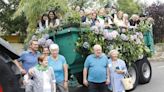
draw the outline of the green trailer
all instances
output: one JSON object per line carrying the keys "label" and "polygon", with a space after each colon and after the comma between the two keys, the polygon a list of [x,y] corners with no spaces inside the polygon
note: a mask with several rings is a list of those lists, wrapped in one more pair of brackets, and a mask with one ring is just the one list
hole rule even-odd
{"label": "green trailer", "polygon": [[[51,38],[55,41],[54,42],[58,44],[60,48],[60,52],[58,52],[64,56],[65,56],[67,62],[69,66],[69,71],[70,75],[74,75],[80,84],[84,83],[83,82],[82,79],[83,79],[82,75],[84,60],[85,62],[85,57],[84,57],[77,52],[76,51],[76,44],[75,44],[80,36],[79,33],[82,32],[80,28],[70,27],[71,28],[66,28],[58,31],[56,32],[51,32],[49,33]],[[152,72],[150,63],[147,58],[148,57],[143,57],[143,58],[138,60],[129,67],[128,68],[129,73],[132,75],[134,87],[133,89],[140,83],[144,84],[149,82],[151,78]]]}
{"label": "green trailer", "polygon": [[83,66],[85,59],[85,57],[84,57],[78,53],[76,51],[76,44],[75,44],[78,38],[79,38],[79,34],[80,30],[79,28],[71,27],[70,28],[66,28],[56,32],[50,32],[50,36],[53,40],[54,42],[58,44],[60,48],[60,52],[59,53],[65,57],[68,65],[69,67],[69,75],[74,75],[80,84],[82,84],[82,76]]}
{"label": "green trailer", "polygon": [[80,55],[80,54],[76,52],[76,44],[75,44],[77,40],[79,37],[79,30],[81,29],[77,28],[65,28],[67,29],[63,29],[63,30],[56,33],[55,34],[55,35],[50,34],[54,37],[53,38],[54,42],[58,44],[60,48],[60,52],[59,53],[63,55],[66,59],[69,66],[70,72],[72,74],[74,74],[82,71],[83,67],[83,63],[85,58]]}

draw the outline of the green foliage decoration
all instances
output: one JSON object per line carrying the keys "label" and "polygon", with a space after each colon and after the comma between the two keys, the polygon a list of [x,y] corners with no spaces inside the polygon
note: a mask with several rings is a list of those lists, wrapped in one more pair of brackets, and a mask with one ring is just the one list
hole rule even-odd
{"label": "green foliage decoration", "polygon": [[136,14],[140,14],[141,10],[139,4],[133,0],[119,0],[117,1],[119,10],[121,10],[125,12],[126,13],[131,14],[129,15]]}
{"label": "green foliage decoration", "polygon": [[[92,53],[93,53],[92,47],[96,44],[100,44],[102,47],[104,53],[108,54],[109,51],[113,49],[117,49],[120,53],[120,55],[119,57],[124,60],[130,65],[137,60],[142,58],[144,56],[151,56],[151,54],[150,50],[144,43],[143,37],[143,33],[145,29],[138,28],[140,29],[133,31],[134,30],[129,30],[125,32],[121,32],[118,30],[108,30],[109,33],[114,31],[119,33],[118,34],[117,37],[116,37],[112,39],[106,39],[106,38],[102,32],[97,33],[88,29],[80,34],[80,37],[76,43],[77,49],[76,47],[77,52],[81,54],[86,57],[88,55]],[[124,37],[125,36],[127,37]]]}

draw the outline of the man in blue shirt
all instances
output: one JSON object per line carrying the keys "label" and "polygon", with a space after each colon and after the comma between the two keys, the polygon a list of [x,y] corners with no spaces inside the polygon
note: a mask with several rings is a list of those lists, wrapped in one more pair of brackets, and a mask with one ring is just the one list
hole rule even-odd
{"label": "man in blue shirt", "polygon": [[[40,56],[40,52],[38,50],[38,41],[36,40],[31,40],[30,43],[29,50],[23,52],[20,56],[20,58],[17,58],[19,59],[13,61],[19,69],[20,70],[22,75],[25,75],[29,70],[29,69],[33,67],[37,64],[38,64],[38,57]],[[27,79],[29,78],[23,77],[26,79],[23,81],[25,85],[25,91],[28,92],[32,92],[33,87],[32,86],[32,82],[34,81]]]}
{"label": "man in blue shirt", "polygon": [[106,92],[107,90],[107,86],[109,83],[110,82],[109,77],[108,59],[106,55],[102,53],[102,47],[99,45],[94,45],[93,50],[94,50],[94,54],[89,55],[86,59],[86,60],[84,64],[83,77],[83,82],[85,86],[89,86],[88,87],[89,92]]}
{"label": "man in blue shirt", "polygon": [[[40,52],[38,50],[38,41],[36,40],[34,40],[30,41],[30,43],[29,50],[23,52],[20,56],[21,57],[16,60],[14,60],[14,62],[20,70],[22,74],[26,74],[30,68],[34,67],[37,63],[38,65],[38,57],[40,54]],[[21,63],[20,62],[22,62],[22,66]]]}

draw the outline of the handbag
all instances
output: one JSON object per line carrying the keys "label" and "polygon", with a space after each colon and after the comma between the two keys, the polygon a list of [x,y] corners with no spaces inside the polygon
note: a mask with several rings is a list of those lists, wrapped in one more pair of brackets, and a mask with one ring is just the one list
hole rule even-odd
{"label": "handbag", "polygon": [[129,74],[125,74],[123,79],[121,80],[125,90],[129,90],[133,88],[133,85],[132,78]]}

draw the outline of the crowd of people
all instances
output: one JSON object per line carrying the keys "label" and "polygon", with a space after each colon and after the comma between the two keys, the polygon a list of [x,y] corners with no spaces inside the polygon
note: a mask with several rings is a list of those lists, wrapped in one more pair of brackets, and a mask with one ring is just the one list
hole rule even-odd
{"label": "crowd of people", "polygon": [[58,27],[60,23],[60,21],[59,17],[58,17],[56,12],[53,10],[49,11],[48,14],[46,13],[43,14],[38,21],[37,26],[37,30],[40,31],[44,31],[46,29],[50,29],[48,28],[52,29],[50,28],[54,29]]}
{"label": "crowd of people", "polygon": [[150,27],[152,25],[154,21],[153,18],[150,17],[145,15],[132,14],[131,16],[124,12],[120,10],[119,12],[116,8],[112,7],[113,8],[104,7],[106,8],[101,8],[96,10],[92,9],[93,10],[86,9],[82,9],[78,10],[79,8],[75,10],[78,11],[80,13],[82,25],[89,25],[91,28],[91,30],[100,30],[105,31],[103,30],[108,29],[121,28],[125,31],[127,31],[127,29],[136,29],[141,21],[148,21],[150,23]]}
{"label": "crowd of people", "polygon": [[[46,47],[43,48],[42,52],[38,52],[38,41],[36,40],[32,40],[31,42],[30,40],[30,45],[28,50],[23,52],[19,58],[13,61],[17,66],[21,72],[22,75],[24,75],[23,85],[25,85],[25,92],[68,92],[68,66],[66,60],[64,56],[59,54],[59,46],[56,44],[51,44],[48,48]],[[117,92],[125,92],[125,90],[121,82],[121,80],[127,72],[127,70],[126,65],[124,61],[120,59],[118,59],[119,52],[116,50],[111,50],[108,55],[106,55],[102,52],[102,48],[99,44],[95,44],[93,48],[94,53],[88,56],[85,61],[84,65],[83,76],[83,81],[84,85],[88,87],[89,92],[112,92],[110,91]],[[110,59],[107,58],[109,55]]]}
{"label": "crowd of people", "polygon": [[30,45],[28,50],[23,52],[19,58],[13,61],[17,66],[21,72],[24,77],[23,83],[25,86],[25,92],[68,92],[68,67],[65,59],[64,56],[60,55],[59,52],[59,46],[56,44],[51,44],[50,47],[44,47],[41,54],[38,50],[38,46],[39,48],[38,41],[36,40],[32,40],[31,42],[30,40]]}
{"label": "crowd of people", "polygon": [[[90,26],[91,30],[97,30],[112,29],[116,27],[119,27],[124,29],[137,28],[138,24],[139,26],[140,21],[147,21],[151,24],[149,25],[153,24],[154,21],[153,18],[150,17],[145,15],[141,15],[135,14],[129,15],[126,13],[122,11],[117,10],[117,8],[113,7],[108,7],[108,6],[97,9],[89,9],[81,8],[78,6],[74,7],[76,8],[71,8],[80,14],[81,20],[82,25],[87,26],[85,25]],[[50,10],[48,14],[43,14],[38,22],[38,28],[36,28],[40,31],[42,31],[47,28],[56,28],[60,26],[61,25],[62,17],[54,10]]]}
{"label": "crowd of people", "polygon": [[[41,54],[38,50],[38,40],[31,40],[30,43],[29,49],[21,54],[20,58],[16,60],[13,62],[17,65],[21,72],[24,76],[23,84],[25,85],[25,91],[28,92],[68,92],[68,66],[65,57],[59,54],[59,47],[58,45],[53,43],[48,47],[43,47]],[[106,55],[102,52],[102,48],[99,44],[95,44],[93,48],[94,53],[88,56],[85,61],[84,65],[83,74],[83,84],[88,87],[89,92],[125,92],[125,90],[122,83],[121,84],[121,80],[127,72],[127,70],[126,65],[124,61],[118,58],[119,52],[116,50],[112,50]],[[127,29],[131,28],[135,28],[139,25],[140,21],[147,20],[152,23],[153,23],[153,19],[150,17],[140,16],[134,13],[131,17],[127,14],[122,11],[116,11],[118,10],[114,7],[110,7],[112,8],[107,7],[101,8],[97,10],[95,9],[89,10],[91,9],[82,9],[78,6],[73,9],[78,12],[79,12],[81,19],[82,26],[83,25],[89,25],[92,31],[93,30],[100,30],[111,29],[115,27],[115,26],[120,27],[126,30]],[[49,11],[48,14],[44,13],[38,21],[37,27],[38,31],[43,31],[47,28],[54,28],[52,29],[59,27],[62,20],[61,18],[57,16],[57,12],[53,11]],[[107,58],[109,55],[110,59]]]}

